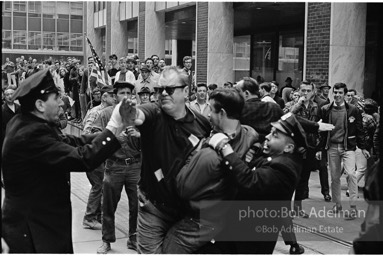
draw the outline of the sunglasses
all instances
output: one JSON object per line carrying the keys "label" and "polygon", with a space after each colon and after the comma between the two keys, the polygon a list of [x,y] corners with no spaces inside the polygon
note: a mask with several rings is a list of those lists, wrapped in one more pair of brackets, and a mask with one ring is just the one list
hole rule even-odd
{"label": "sunglasses", "polygon": [[174,86],[168,87],[170,86],[162,87],[156,87],[154,88],[156,93],[162,94],[164,90],[165,90],[168,95],[170,96],[174,94],[175,90],[175,89],[179,88],[183,88],[187,86],[186,85],[183,85],[179,86]]}

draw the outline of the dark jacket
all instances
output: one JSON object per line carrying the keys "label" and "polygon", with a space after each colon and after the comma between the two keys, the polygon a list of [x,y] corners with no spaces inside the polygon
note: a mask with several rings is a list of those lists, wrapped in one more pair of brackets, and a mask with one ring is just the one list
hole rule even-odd
{"label": "dark jacket", "polygon": [[2,146],[5,137],[6,131],[6,127],[8,123],[16,114],[20,113],[20,105],[15,103],[15,112],[14,112],[10,109],[6,103],[5,102],[2,106],[2,114],[1,118],[2,124],[1,145]]}
{"label": "dark jacket", "polygon": [[84,135],[80,137],[70,136],[59,136],[54,128],[55,124],[51,124],[31,114],[18,114],[9,123],[2,153],[2,166],[5,189],[5,197],[2,212],[2,235],[13,253],[73,253],[72,238],[72,217],[70,195],[70,171],[90,171],[97,167],[109,156],[121,146],[113,134],[107,130],[98,135]]}
{"label": "dark jacket", "polygon": [[[302,167],[302,156],[297,154],[284,154],[274,157],[257,157],[247,165],[242,161],[236,153],[232,153],[224,158],[224,163],[228,172],[232,174],[240,190],[236,200],[241,200],[237,205],[238,209],[234,209],[232,219],[227,219],[228,225],[234,225],[229,229],[233,234],[233,238],[237,241],[252,241],[250,242],[236,242],[236,249],[238,254],[271,254],[278,239],[278,235],[284,223],[284,219],[288,217],[288,213],[290,209],[291,199],[298,182]],[[238,213],[244,209],[250,209],[257,213],[256,217],[245,218],[238,222]],[[254,227],[267,227],[268,232],[254,232]],[[276,214],[271,217],[272,212]]]}
{"label": "dark jacket", "polygon": [[[364,135],[362,121],[362,117],[360,111],[353,105],[349,104],[345,102],[345,105],[347,113],[347,118],[345,135],[344,146],[345,150],[356,150],[356,145],[361,149],[365,149],[365,143],[363,139]],[[319,118],[325,123],[331,123],[331,111],[335,102],[331,103],[323,106],[320,110]],[[327,150],[329,148],[330,140],[330,132],[322,133],[320,147]]]}

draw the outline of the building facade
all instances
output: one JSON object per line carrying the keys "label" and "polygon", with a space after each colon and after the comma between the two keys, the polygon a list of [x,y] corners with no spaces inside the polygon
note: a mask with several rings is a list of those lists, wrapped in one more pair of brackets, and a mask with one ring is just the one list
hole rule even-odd
{"label": "building facade", "polygon": [[65,1],[2,1],[2,58],[3,64],[7,56],[13,61],[22,55],[26,58],[30,57],[35,58],[40,62],[51,57],[54,59],[65,59],[70,56],[75,56],[79,59],[83,60],[84,50],[84,33],[86,26],[84,22],[85,13],[84,2]]}

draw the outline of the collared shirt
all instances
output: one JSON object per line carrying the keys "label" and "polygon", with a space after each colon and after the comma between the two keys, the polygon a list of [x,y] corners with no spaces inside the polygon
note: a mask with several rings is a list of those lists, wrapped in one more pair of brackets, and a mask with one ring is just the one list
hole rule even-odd
{"label": "collared shirt", "polygon": [[195,100],[189,103],[190,107],[190,108],[195,110],[199,113],[208,118],[210,113],[212,112],[210,103],[206,102],[203,105],[197,102],[199,101]]}
{"label": "collared shirt", "polygon": [[[160,75],[155,72],[152,70],[149,76],[149,77],[153,82],[158,83],[158,82]],[[142,76],[143,75],[139,74],[137,81],[140,80],[142,80]]]}
{"label": "collared shirt", "polygon": [[265,95],[267,96],[262,97],[261,101],[268,102],[276,103],[277,104],[275,100],[269,95]]}
{"label": "collared shirt", "polygon": [[91,134],[92,126],[95,120],[98,118],[100,111],[101,110],[105,108],[104,104],[99,104],[101,105],[96,106],[89,110],[84,118],[83,124],[84,126],[83,130],[83,134]]}

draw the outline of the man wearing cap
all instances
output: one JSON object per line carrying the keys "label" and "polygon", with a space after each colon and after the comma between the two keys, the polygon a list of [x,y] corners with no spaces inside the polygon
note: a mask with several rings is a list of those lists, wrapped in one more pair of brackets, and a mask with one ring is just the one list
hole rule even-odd
{"label": "man wearing cap", "polygon": [[281,88],[280,95],[285,102],[286,102],[290,101],[289,97],[292,90],[294,90],[294,87],[292,85],[292,81],[291,77],[287,77],[285,81],[285,86]]}
{"label": "man wearing cap", "polygon": [[140,105],[145,104],[150,102],[151,91],[150,90],[148,87],[142,87],[140,91],[138,93],[139,98],[140,102]]}
{"label": "man wearing cap", "polygon": [[137,63],[135,59],[131,57],[128,57],[127,60],[127,69],[133,73],[134,75],[136,80],[138,79],[139,73],[136,69],[136,65]]}
{"label": "man wearing cap", "polygon": [[[152,59],[151,58],[147,58],[141,68],[145,66],[146,66],[147,70],[148,68],[150,72],[149,76],[152,81],[156,83],[157,83],[159,78],[159,74],[153,71],[153,67],[154,63]],[[142,74],[140,74],[137,80],[143,79],[142,78]]]}
{"label": "man wearing cap", "polygon": [[[331,89],[331,85],[330,87],[326,81],[324,84],[320,85],[319,89],[321,90],[321,96],[322,94],[324,101],[325,99],[325,104],[329,104],[330,103],[329,94],[329,90]],[[320,109],[323,105],[321,103],[320,105],[318,101],[317,104],[318,102]]]}
{"label": "man wearing cap", "polygon": [[126,57],[121,57],[119,61],[120,71],[117,72],[115,78],[115,83],[118,81],[128,82],[132,84],[136,81],[136,79],[133,73],[127,69]]}
{"label": "man wearing cap", "polygon": [[188,78],[183,71],[173,66],[165,68],[160,77],[157,89],[158,103],[146,104],[136,107],[134,102],[127,100],[116,106],[112,115],[122,118],[124,125],[130,125],[133,119],[141,134],[142,158],[142,167],[139,188],[138,246],[138,252],[143,253],[161,253],[161,247],[168,229],[184,216],[184,207],[175,190],[174,179],[185,163],[187,157],[200,140],[207,137],[210,133],[211,127],[208,120],[201,115],[190,110],[185,104],[185,98],[188,94]]}
{"label": "man wearing cap", "polygon": [[[121,149],[117,151],[110,157],[106,160],[102,192],[102,238],[103,244],[97,249],[97,253],[107,253],[111,248],[110,243],[116,242],[115,227],[115,212],[121,196],[121,193],[124,187],[129,200],[129,237],[126,245],[130,249],[136,250],[137,215],[138,211],[137,186],[140,175],[141,163],[139,140],[138,138],[128,137],[130,143],[128,144],[126,140],[122,143]],[[114,85],[114,92],[116,96],[117,103],[122,101],[125,98],[130,99],[132,95],[134,88],[133,84],[117,80]],[[101,110],[92,127],[92,132],[102,131],[107,125],[110,119],[115,106],[110,106]]]}
{"label": "man wearing cap", "polygon": [[[260,207],[251,210],[265,212],[265,209],[269,211],[274,210],[279,213],[288,211],[292,196],[296,187],[302,167],[302,155],[307,147],[305,131],[292,113],[287,113],[277,122],[270,123],[272,124],[271,132],[267,135],[263,148],[263,155],[253,158],[247,165],[234,150],[230,144],[230,139],[222,133],[213,136],[221,136],[221,141],[210,140],[216,143],[209,143],[213,147],[223,156],[222,163],[225,168],[223,170],[228,174],[232,175],[239,187],[239,194],[244,198],[241,200],[262,201],[264,202],[255,202],[251,207]],[[284,219],[289,216],[278,215],[274,218],[266,215],[260,218],[251,218],[251,225],[238,222],[238,214],[235,219],[227,219],[227,223],[233,223],[240,232],[231,234],[231,237],[242,242],[235,242],[235,253],[244,254],[271,254],[278,239],[278,235],[284,225]],[[265,227],[271,232],[264,232],[258,233],[254,232],[254,227]],[[217,247],[223,244],[217,243]]]}
{"label": "man wearing cap", "polygon": [[70,192],[70,171],[91,171],[101,164],[104,160],[120,147],[120,143],[111,131],[117,131],[114,127],[109,126],[101,133],[97,135],[85,135],[78,137],[67,135],[59,135],[55,128],[55,123],[58,119],[59,107],[62,103],[50,72],[48,69],[37,73],[25,80],[21,86],[15,91],[13,98],[18,99],[21,105],[21,114],[17,115],[9,122],[2,153],[2,168],[4,176],[5,194],[4,204],[2,210],[2,236],[9,246],[12,253],[73,253]]}
{"label": "man wearing cap", "polygon": [[135,85],[136,97],[138,99],[138,103],[140,103],[139,97],[138,96],[138,92],[141,91],[142,88],[145,87],[149,88],[152,94],[154,91],[154,89],[157,85],[157,81],[153,80],[153,78],[150,74],[151,71],[150,70],[148,66],[144,65],[141,69],[141,73],[137,81],[135,81]]}
{"label": "man wearing cap", "polygon": [[109,56],[109,60],[111,63],[112,67],[107,72],[108,74],[111,79],[111,83],[114,84],[115,80],[116,73],[119,71],[118,66],[118,61],[117,63],[118,58],[116,54],[113,54]]}

